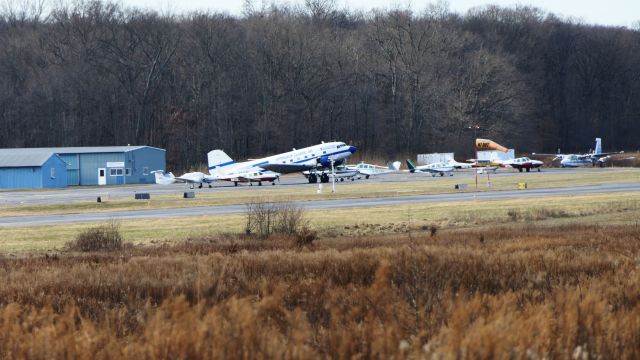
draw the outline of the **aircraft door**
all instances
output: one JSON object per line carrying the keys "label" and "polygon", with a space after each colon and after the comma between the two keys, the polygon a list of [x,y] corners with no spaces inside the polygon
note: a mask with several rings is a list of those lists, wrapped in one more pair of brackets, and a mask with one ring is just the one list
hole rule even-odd
{"label": "aircraft door", "polygon": [[106,177],[106,168],[99,168],[98,171],[98,185],[105,185],[107,184]]}

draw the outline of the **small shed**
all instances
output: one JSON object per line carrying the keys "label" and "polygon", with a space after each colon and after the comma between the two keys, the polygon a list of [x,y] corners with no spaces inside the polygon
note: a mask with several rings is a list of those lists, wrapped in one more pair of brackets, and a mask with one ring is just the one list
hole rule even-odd
{"label": "small shed", "polygon": [[67,186],[67,176],[66,163],[56,154],[50,151],[46,151],[42,150],[32,151],[28,149],[0,149],[0,188],[8,189],[23,188],[62,188]]}

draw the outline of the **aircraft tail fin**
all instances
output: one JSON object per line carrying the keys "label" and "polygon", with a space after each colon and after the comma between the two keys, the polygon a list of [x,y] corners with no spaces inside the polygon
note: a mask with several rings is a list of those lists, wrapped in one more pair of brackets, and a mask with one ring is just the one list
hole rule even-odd
{"label": "aircraft tail fin", "polygon": [[602,153],[602,142],[601,138],[596,138],[595,141],[596,141],[595,150],[595,154],[597,155]]}
{"label": "aircraft tail fin", "polygon": [[156,184],[160,184],[165,185],[171,184],[175,182],[175,177],[170,171],[167,175],[163,170],[156,170],[151,172],[155,175],[155,180]]}
{"label": "aircraft tail fin", "polygon": [[401,162],[399,161],[393,161],[395,162],[389,161],[387,165],[388,165],[388,169],[394,171],[399,171],[399,170],[401,166]]}
{"label": "aircraft tail fin", "polygon": [[235,163],[224,151],[218,149],[208,152],[208,170],[211,175],[222,173],[225,166],[231,165]]}
{"label": "aircraft tail fin", "polygon": [[416,171],[416,167],[415,166],[411,160],[407,159],[406,161],[407,167],[408,167],[410,172],[413,173]]}

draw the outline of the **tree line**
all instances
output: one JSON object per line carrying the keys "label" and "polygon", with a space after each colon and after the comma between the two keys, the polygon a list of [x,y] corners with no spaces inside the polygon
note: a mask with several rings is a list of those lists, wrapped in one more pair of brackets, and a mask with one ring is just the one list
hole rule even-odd
{"label": "tree line", "polygon": [[83,1],[59,5],[45,12],[40,0],[0,8],[0,147],[81,146],[138,144],[167,148],[168,167],[185,167],[205,162],[205,152],[219,147],[238,159],[279,152],[333,139],[351,142],[367,153],[385,156],[451,151],[470,156],[475,125],[479,136],[491,138],[518,151],[586,150],[597,136],[604,138],[605,149],[637,149],[640,130],[640,29],[588,25],[558,17],[533,7],[482,7],[462,15],[449,11],[445,5],[432,5],[420,12],[399,9],[364,13],[338,9],[331,0],[307,0],[304,7],[252,7],[249,1],[242,16],[199,12],[182,15],[161,14],[100,1]]}

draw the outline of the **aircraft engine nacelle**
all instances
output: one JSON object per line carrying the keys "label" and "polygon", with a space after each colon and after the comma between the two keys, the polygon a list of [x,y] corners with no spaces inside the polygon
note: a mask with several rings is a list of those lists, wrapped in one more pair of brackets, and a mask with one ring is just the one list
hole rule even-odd
{"label": "aircraft engine nacelle", "polygon": [[[318,164],[326,168],[330,168],[332,163],[332,159],[328,156],[323,156],[318,159]],[[344,161],[344,159],[334,159],[333,164],[335,166],[341,165]]]}

